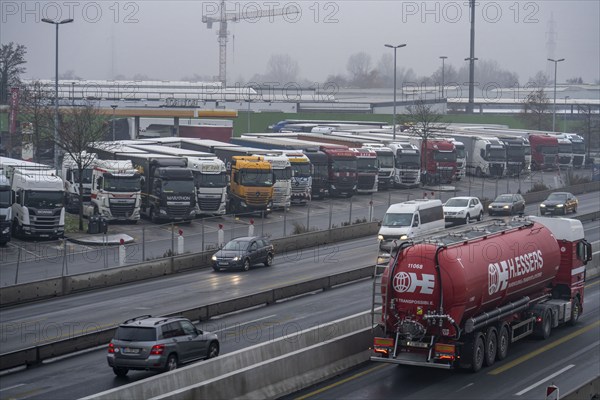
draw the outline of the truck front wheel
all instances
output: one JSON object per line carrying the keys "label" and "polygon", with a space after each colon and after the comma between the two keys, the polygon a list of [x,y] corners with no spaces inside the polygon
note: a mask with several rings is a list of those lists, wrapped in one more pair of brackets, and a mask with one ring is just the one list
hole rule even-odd
{"label": "truck front wheel", "polygon": [[539,323],[537,323],[534,329],[534,335],[538,338],[543,340],[547,339],[550,335],[551,331],[551,314],[550,310],[546,309],[543,314],[542,319]]}
{"label": "truck front wheel", "polygon": [[578,297],[573,298],[573,302],[571,310],[571,318],[568,323],[570,326],[574,326],[577,322],[581,312],[581,307],[580,302]]}

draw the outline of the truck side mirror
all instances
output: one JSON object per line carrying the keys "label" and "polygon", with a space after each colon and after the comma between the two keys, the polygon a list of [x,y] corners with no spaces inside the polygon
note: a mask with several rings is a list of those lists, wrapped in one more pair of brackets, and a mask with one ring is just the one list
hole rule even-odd
{"label": "truck side mirror", "polygon": [[97,190],[101,190],[102,186],[102,182],[103,178],[102,177],[98,177],[96,183],[96,188]]}
{"label": "truck side mirror", "polygon": [[66,180],[70,182],[73,182],[72,174],[72,170],[70,169],[68,169],[66,173]]}

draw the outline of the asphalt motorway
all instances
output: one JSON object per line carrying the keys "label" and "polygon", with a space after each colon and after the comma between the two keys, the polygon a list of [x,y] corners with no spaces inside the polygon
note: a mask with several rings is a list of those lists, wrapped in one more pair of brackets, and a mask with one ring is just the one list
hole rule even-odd
{"label": "asphalt motorway", "polygon": [[[506,360],[476,374],[460,371],[444,371],[392,366],[386,364],[366,363],[336,379],[308,389],[287,398],[307,397],[320,399],[437,398],[490,398],[541,399],[540,390],[545,387],[543,382],[519,396],[513,395],[564,369],[552,382],[559,383],[563,394],[568,388],[579,385],[599,371],[598,335],[600,300],[598,278],[587,285],[584,312],[577,327],[556,329],[548,341],[523,340],[512,347]],[[219,334],[222,354],[312,327],[319,326],[344,317],[368,310],[371,303],[372,280],[366,279],[356,283],[342,286],[323,292],[316,292],[271,305],[214,318],[196,326]],[[0,399],[75,399],[149,377],[155,373],[131,371],[125,379],[116,378],[106,362],[106,347],[46,362],[40,366],[0,376]],[[585,224],[586,235],[590,241],[600,240],[600,221]],[[120,301],[108,298],[100,305],[116,312],[123,312],[112,307]],[[73,299],[73,313],[79,315],[87,311],[79,308],[77,299]],[[134,306],[138,312],[155,312],[150,303],[143,311]],[[267,268],[249,272],[261,277]],[[365,250],[353,241],[359,254]],[[354,268],[360,264],[360,260],[350,261]]]}
{"label": "asphalt motorway", "polygon": [[[297,225],[308,226],[312,229],[326,229],[330,226],[341,226],[346,223],[381,219],[390,204],[422,197],[424,193],[444,201],[455,195],[471,195],[492,198],[498,193],[509,191],[515,192],[520,187],[524,193],[531,184],[540,181],[552,186],[556,176],[549,173],[536,173],[526,180],[505,179],[493,180],[469,177],[457,183],[454,190],[444,191],[429,189],[390,190],[368,195],[358,195],[350,199],[328,199],[324,201],[313,201],[310,206],[292,207],[288,212],[276,211],[265,219],[249,216],[235,217],[229,216],[197,220],[190,224],[178,225],[156,225],[144,220],[135,225],[110,225],[109,233],[124,233],[134,238],[134,243],[127,245],[125,265],[130,265],[146,260],[159,258],[176,251],[178,245],[179,229],[183,231],[183,248],[186,253],[198,252],[214,248],[218,242],[218,226],[223,224],[225,241],[235,237],[248,235],[250,220],[254,219],[254,232],[258,235],[264,235],[274,238],[291,235]],[[0,260],[2,264],[0,271],[0,287],[57,277],[117,267],[119,262],[118,246],[93,246],[76,244],[69,242],[65,245],[58,241],[27,241],[14,239],[8,245],[0,249]],[[593,200],[597,194],[580,195],[580,213],[595,211],[599,208]],[[528,213],[538,214],[537,206],[528,205]],[[89,237],[85,234],[77,234],[72,236]]]}

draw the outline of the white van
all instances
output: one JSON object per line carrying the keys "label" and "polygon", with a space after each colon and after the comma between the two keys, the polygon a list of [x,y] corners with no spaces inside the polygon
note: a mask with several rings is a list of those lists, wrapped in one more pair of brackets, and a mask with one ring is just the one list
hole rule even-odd
{"label": "white van", "polygon": [[381,227],[378,234],[379,246],[381,250],[391,251],[395,240],[399,245],[401,236],[412,238],[443,230],[445,227],[445,223],[442,202],[438,199],[434,200],[422,199],[419,199],[391,205],[388,209],[381,224]]}

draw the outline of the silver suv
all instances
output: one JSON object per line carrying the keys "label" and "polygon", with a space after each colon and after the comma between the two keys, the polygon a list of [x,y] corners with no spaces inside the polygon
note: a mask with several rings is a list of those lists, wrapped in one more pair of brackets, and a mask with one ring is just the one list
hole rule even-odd
{"label": "silver suv", "polygon": [[176,369],[179,365],[202,359],[215,358],[219,353],[219,342],[216,334],[198,330],[188,319],[180,317],[152,317],[148,314],[125,321],[119,325],[113,338],[108,346],[107,362],[117,376],[122,377],[126,376],[129,370],[145,370],[168,371]]}

